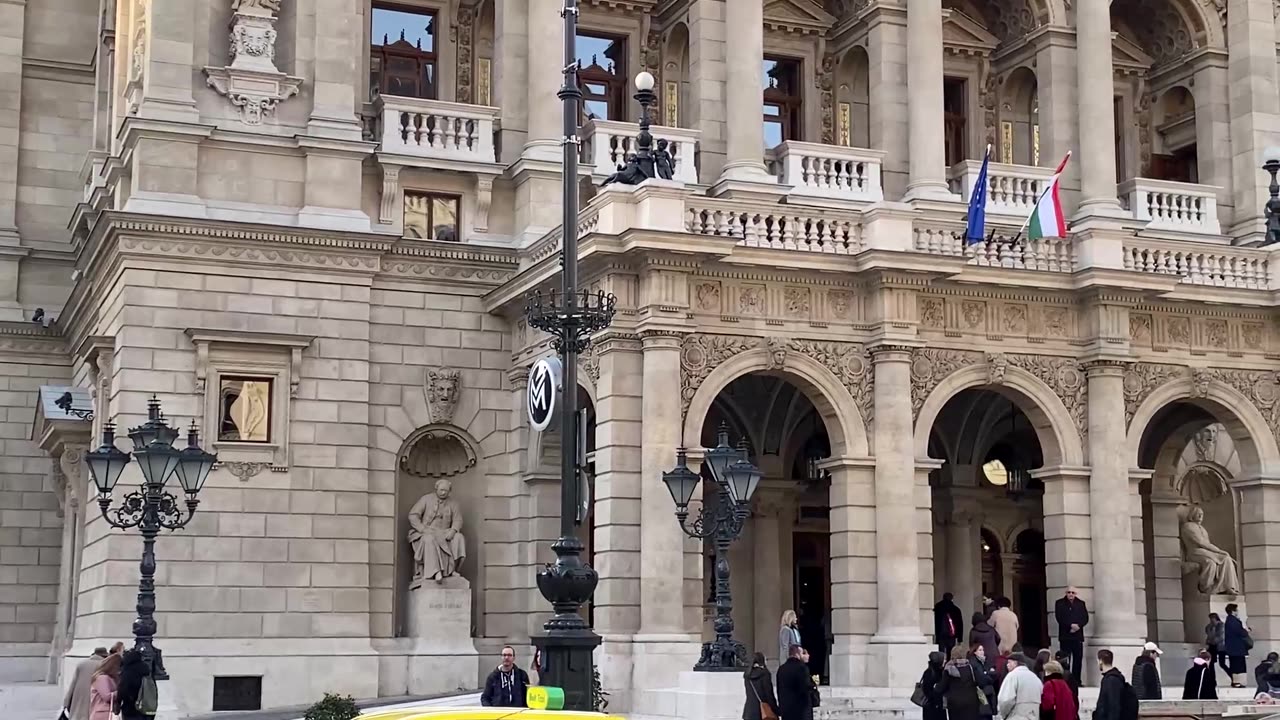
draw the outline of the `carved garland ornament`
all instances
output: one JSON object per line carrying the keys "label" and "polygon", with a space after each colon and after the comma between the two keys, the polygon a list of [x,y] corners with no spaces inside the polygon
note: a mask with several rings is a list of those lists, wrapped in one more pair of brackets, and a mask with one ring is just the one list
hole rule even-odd
{"label": "carved garland ornament", "polygon": [[920,348],[912,351],[911,366],[911,398],[913,422],[918,419],[919,413],[927,397],[944,379],[960,369],[981,362],[983,354],[972,351],[961,351],[932,348]]}
{"label": "carved garland ornament", "polygon": [[1225,369],[1219,368],[1191,368],[1173,365],[1150,363],[1135,363],[1127,369],[1124,378],[1126,425],[1130,424],[1137,409],[1153,392],[1171,382],[1183,379],[1190,379],[1192,383],[1190,398],[1206,398],[1214,382],[1223,383],[1248,398],[1263,416],[1273,434],[1280,435],[1280,377],[1274,371]]}

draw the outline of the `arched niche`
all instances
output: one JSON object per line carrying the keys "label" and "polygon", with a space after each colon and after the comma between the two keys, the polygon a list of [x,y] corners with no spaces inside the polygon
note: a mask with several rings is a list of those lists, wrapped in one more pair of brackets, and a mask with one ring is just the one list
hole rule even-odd
{"label": "arched niche", "polygon": [[1195,183],[1199,181],[1199,150],[1197,141],[1196,114],[1196,101],[1189,88],[1179,85],[1165,90],[1152,105],[1152,174],[1161,179]]}
{"label": "arched niche", "polygon": [[478,604],[483,585],[481,574],[483,542],[481,536],[484,497],[483,474],[478,465],[476,443],[461,430],[446,426],[429,426],[418,430],[406,440],[397,458],[394,536],[395,547],[393,624],[396,637],[403,637],[406,633],[405,611],[414,568],[412,549],[408,540],[408,513],[422,496],[434,493],[437,481],[446,480],[452,484],[450,498],[458,504],[463,515],[462,533],[466,540],[467,556],[462,564],[461,573],[472,585],[472,636],[477,636],[483,618]]}
{"label": "arched niche", "polygon": [[669,127],[683,127],[688,125],[689,119],[689,35],[687,27],[682,23],[676,23],[667,34],[663,46],[661,81],[662,112],[660,124]]}
{"label": "arched niche", "polygon": [[495,13],[494,0],[484,0],[478,10],[475,29],[475,66],[473,70],[473,92],[474,104],[494,106],[493,75],[495,40]]}
{"label": "arched niche", "polygon": [[864,148],[871,148],[869,106],[869,58],[865,49],[856,45],[843,55],[836,69],[836,142],[840,145]]}
{"label": "arched niche", "polygon": [[1001,91],[1001,124],[1000,129],[1001,159],[1020,165],[1039,165],[1039,122],[1038,87],[1037,78],[1031,68],[1023,66],[1015,69],[1006,78]]}

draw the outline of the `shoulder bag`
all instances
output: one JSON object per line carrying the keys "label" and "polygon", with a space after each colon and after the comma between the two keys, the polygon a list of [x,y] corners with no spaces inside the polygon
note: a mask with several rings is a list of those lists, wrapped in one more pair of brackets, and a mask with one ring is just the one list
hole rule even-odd
{"label": "shoulder bag", "polygon": [[971,676],[973,680],[978,699],[978,704],[980,709],[987,709],[989,706],[989,701],[986,694],[976,681],[976,673],[971,662],[969,666],[971,672]]}
{"label": "shoulder bag", "polygon": [[774,711],[771,705],[761,699],[755,681],[749,680],[748,682],[752,689],[753,693],[757,698],[759,706],[761,720],[779,720],[778,716]]}

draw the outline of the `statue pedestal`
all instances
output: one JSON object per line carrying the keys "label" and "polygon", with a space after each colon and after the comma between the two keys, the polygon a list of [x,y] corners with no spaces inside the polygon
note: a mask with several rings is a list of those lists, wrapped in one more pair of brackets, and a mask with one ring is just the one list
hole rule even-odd
{"label": "statue pedestal", "polygon": [[1187,642],[1199,644],[1204,642],[1204,629],[1208,622],[1209,613],[1217,613],[1225,623],[1227,615],[1225,610],[1226,604],[1235,603],[1239,608],[1240,617],[1247,617],[1245,601],[1244,596],[1216,595],[1206,595],[1200,592],[1197,586],[1197,577],[1195,573],[1184,574],[1182,581],[1184,617],[1184,630]]}
{"label": "statue pedestal", "polygon": [[461,576],[452,576],[438,583],[428,578],[410,589],[405,628],[412,643],[408,656],[407,687],[411,695],[428,695],[476,687],[478,658],[471,632],[472,626],[472,592],[469,582]]}

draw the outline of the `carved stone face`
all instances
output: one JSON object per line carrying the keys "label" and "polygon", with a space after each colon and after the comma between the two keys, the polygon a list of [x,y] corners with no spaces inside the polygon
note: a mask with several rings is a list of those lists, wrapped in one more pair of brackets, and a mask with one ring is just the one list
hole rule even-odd
{"label": "carved stone face", "polygon": [[446,480],[440,480],[435,485],[435,494],[439,500],[444,500],[448,498],[451,492],[451,483]]}
{"label": "carved stone face", "polygon": [[1191,509],[1188,514],[1188,521],[1195,523],[1202,523],[1204,516],[1204,510],[1197,506]]}
{"label": "carved stone face", "polygon": [[458,378],[452,374],[443,373],[436,376],[433,388],[433,401],[445,403],[451,403],[455,401],[457,397],[458,387]]}

